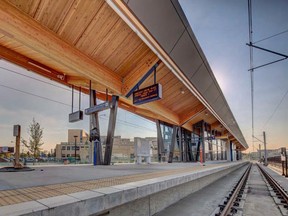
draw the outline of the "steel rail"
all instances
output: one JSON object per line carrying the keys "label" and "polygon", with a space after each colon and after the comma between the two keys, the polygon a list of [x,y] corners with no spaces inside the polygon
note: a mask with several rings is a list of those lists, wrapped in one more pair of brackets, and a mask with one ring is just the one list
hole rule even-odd
{"label": "steel rail", "polygon": [[269,174],[258,164],[257,165],[259,169],[270,185],[275,187],[276,190],[280,193],[282,197],[288,205],[288,196],[287,192],[285,192],[278,182],[276,182],[274,178]]}
{"label": "steel rail", "polygon": [[252,164],[250,163],[248,166],[248,167],[237,184],[237,186],[233,193],[232,194],[226,205],[222,211],[220,212],[219,216],[226,216],[230,215],[233,205],[235,201],[240,190],[245,182],[248,178],[249,174]]}

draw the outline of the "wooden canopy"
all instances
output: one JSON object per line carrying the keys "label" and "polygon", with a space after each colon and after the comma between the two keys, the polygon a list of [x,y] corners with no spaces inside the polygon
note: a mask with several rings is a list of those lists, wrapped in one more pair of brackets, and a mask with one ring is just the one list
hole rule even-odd
{"label": "wooden canopy", "polygon": [[[233,132],[223,124],[207,106],[207,104],[203,103],[183,82],[155,53],[126,23],[104,0],[19,0],[1,0],[0,5],[0,57],[64,85],[80,87],[88,92],[90,79],[92,83],[92,88],[97,90],[97,98],[105,99],[105,92],[107,88],[110,95],[114,94],[120,96],[119,106],[124,109],[140,115],[150,119],[158,119],[176,125],[182,126],[191,131],[194,123],[203,120],[211,124],[213,128],[223,132],[229,129],[231,138],[243,149],[247,148],[246,144],[238,142],[238,138],[233,136]],[[124,97],[157,62],[161,62],[156,71],[156,81],[163,85],[163,99],[142,105],[137,106],[133,105],[131,98]],[[153,84],[154,77],[150,75],[140,87],[145,87]],[[119,1],[121,3],[125,6],[125,2]]]}

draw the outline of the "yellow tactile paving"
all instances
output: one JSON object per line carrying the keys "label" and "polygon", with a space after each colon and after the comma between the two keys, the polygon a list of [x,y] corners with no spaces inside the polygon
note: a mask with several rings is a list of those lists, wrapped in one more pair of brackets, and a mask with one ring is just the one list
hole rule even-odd
{"label": "yellow tactile paving", "polygon": [[9,205],[9,204],[5,199],[1,199],[0,197],[0,206],[2,206]]}
{"label": "yellow tactile paving", "polygon": [[0,206],[4,206],[24,202],[52,197],[62,195],[89,190],[112,186],[122,184],[143,180],[171,175],[176,174],[185,173],[202,169],[216,167],[221,165],[211,165],[203,167],[194,166],[190,168],[185,168],[170,170],[153,172],[149,173],[129,175],[127,176],[122,176],[92,180],[83,181],[79,182],[74,182],[62,184],[57,184],[42,186],[11,190],[4,190],[0,191]]}

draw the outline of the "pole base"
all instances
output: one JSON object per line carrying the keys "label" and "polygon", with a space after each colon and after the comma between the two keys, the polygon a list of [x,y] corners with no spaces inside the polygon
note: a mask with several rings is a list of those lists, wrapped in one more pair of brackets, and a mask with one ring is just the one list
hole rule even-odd
{"label": "pole base", "polygon": [[2,167],[4,168],[0,168],[0,172],[24,172],[29,171],[33,171],[36,170],[29,167],[16,168],[14,167]]}

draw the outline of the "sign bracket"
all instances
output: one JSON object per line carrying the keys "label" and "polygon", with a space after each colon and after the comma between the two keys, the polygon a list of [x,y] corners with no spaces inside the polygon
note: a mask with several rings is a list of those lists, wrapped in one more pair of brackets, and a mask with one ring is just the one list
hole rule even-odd
{"label": "sign bracket", "polygon": [[154,84],[156,84],[156,69],[160,64],[162,61],[160,60],[151,68],[150,69],[134,86],[126,95],[125,97],[128,98],[132,95],[132,93],[138,89],[139,89],[140,85],[154,72]]}

